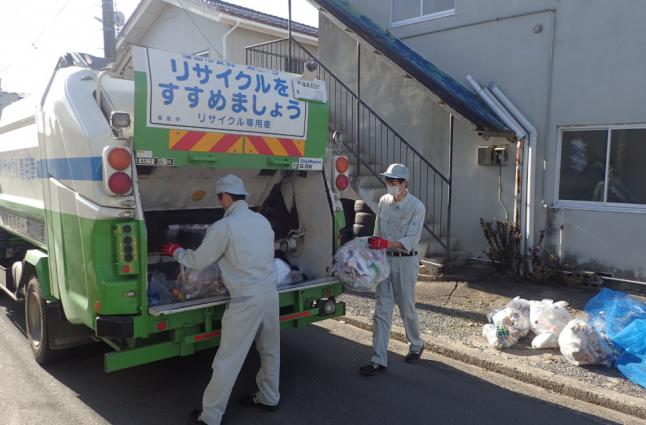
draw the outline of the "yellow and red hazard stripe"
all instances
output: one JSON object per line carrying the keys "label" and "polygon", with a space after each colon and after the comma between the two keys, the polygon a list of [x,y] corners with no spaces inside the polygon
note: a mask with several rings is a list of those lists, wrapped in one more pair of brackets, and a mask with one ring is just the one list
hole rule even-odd
{"label": "yellow and red hazard stripe", "polygon": [[245,148],[244,152],[247,154],[251,154],[275,156],[302,157],[304,156],[305,146],[305,141],[291,139],[256,136],[246,136]]}
{"label": "yellow and red hazard stripe", "polygon": [[169,136],[169,150],[178,151],[208,152],[219,153],[243,153],[243,136],[234,134],[211,133],[195,131],[181,131],[171,130]]}
{"label": "yellow and red hazard stripe", "polygon": [[272,156],[301,157],[305,156],[305,140],[299,140],[293,139],[258,136],[245,136],[234,134],[213,133],[194,131],[187,131],[171,130],[169,133],[169,149],[173,151],[181,151],[202,152],[247,154]]}

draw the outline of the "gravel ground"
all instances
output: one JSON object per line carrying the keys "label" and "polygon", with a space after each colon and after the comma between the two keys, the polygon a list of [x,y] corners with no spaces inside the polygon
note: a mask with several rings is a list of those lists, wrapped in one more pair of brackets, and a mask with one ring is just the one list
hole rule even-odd
{"label": "gravel ground", "polygon": [[[503,352],[513,356],[513,361],[533,366],[559,375],[576,379],[624,394],[639,397],[646,397],[646,390],[624,378],[616,368],[592,367],[579,367],[569,364],[558,350],[531,350],[532,333],[511,348]],[[452,310],[441,306],[432,306],[427,303],[418,303],[418,309],[421,329],[428,339],[437,334],[457,340],[468,346],[477,348],[483,351],[491,351],[493,355],[503,355],[488,347],[481,333],[485,319],[474,319],[473,317],[481,317],[482,313],[475,313],[471,319],[444,313]],[[372,320],[375,305],[374,296],[363,294],[345,293],[340,300],[346,303],[346,311],[348,315],[363,317]],[[402,327],[403,323],[396,307],[393,317],[393,325]]]}

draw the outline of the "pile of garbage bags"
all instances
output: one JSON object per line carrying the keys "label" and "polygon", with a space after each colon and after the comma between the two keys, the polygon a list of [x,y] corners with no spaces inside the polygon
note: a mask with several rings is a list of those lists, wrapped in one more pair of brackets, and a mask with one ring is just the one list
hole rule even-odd
{"label": "pile of garbage bags", "polygon": [[489,323],[483,327],[483,335],[491,346],[497,349],[510,348],[531,331],[535,334],[531,347],[536,349],[551,348],[559,348],[562,355],[573,365],[601,365],[609,367],[615,365],[624,376],[646,389],[646,303],[636,298],[619,291],[604,288],[588,302],[584,308],[587,318],[573,318],[566,308],[568,304],[564,301],[555,302],[551,300],[533,301],[515,298],[503,309],[488,314]]}
{"label": "pile of garbage bags", "polygon": [[[174,303],[207,298],[228,296],[228,292],[221,278],[221,270],[216,262],[201,270],[180,267],[179,273],[174,280],[165,272],[154,268],[149,275],[148,290],[148,300],[150,306],[170,304]],[[283,260],[275,258],[274,263],[278,278],[277,285],[284,286],[304,280],[303,274],[297,270],[292,270],[291,266]]]}
{"label": "pile of garbage bags", "polygon": [[171,279],[168,274],[155,268],[149,275],[148,292],[149,306],[161,305],[212,297],[228,295],[228,292],[221,279],[221,271],[216,262],[209,266],[200,270],[186,268],[181,266],[180,271],[175,279]]}
{"label": "pile of garbage bags", "polygon": [[385,251],[381,250],[370,249],[368,243],[368,237],[360,237],[352,240],[341,247],[334,256],[336,275],[343,283],[347,289],[359,292],[373,292],[378,284],[388,278],[390,270]]}
{"label": "pile of garbage bags", "polygon": [[536,336],[532,342],[532,347],[537,349],[558,347],[558,336],[563,329],[571,319],[570,314],[566,308],[567,303],[563,301],[555,303],[551,300],[530,301],[516,297],[504,309],[492,312],[488,316],[489,323],[483,327],[483,334],[486,338],[490,346],[498,349],[509,348],[532,331]]}

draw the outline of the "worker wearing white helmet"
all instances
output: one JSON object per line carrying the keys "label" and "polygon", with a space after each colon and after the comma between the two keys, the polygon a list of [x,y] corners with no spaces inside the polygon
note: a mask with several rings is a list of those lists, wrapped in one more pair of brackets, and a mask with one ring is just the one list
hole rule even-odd
{"label": "worker wearing white helmet", "polygon": [[280,339],[279,302],[276,284],[277,276],[273,263],[274,253],[274,233],[266,218],[250,210],[245,200],[248,194],[241,179],[234,175],[226,175],[216,181],[216,194],[225,211],[224,217],[210,226],[202,243],[195,251],[181,248],[178,244],[165,243],[161,254],[174,257],[183,266],[194,269],[202,269],[217,261],[222,272],[222,279],[231,296],[231,300],[222,318],[222,331],[220,344],[212,365],[213,372],[212,377],[203,395],[202,410],[192,411],[188,424],[220,425],[233,386],[254,340],[260,356],[261,366],[256,379],[259,390],[256,394],[244,397],[241,403],[271,411],[278,409],[279,397]]}
{"label": "worker wearing white helmet", "polygon": [[392,164],[381,176],[385,177],[388,193],[380,198],[373,236],[369,240],[369,248],[386,250],[391,271],[389,278],[379,284],[376,291],[376,304],[373,322],[373,355],[368,364],[359,368],[362,375],[371,376],[387,370],[387,351],[391,328],[394,305],[398,305],[409,344],[409,352],[405,359],[407,363],[414,363],[420,360],[423,350],[423,342],[420,335],[418,315],[415,306],[415,289],[419,267],[418,246],[421,236],[426,214],[424,204],[408,192],[409,170],[404,164]]}

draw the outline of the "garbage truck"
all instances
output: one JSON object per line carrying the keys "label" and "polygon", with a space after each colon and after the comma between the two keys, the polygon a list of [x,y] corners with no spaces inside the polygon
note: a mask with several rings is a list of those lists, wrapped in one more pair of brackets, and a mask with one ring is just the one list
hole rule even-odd
{"label": "garbage truck", "polygon": [[[224,216],[214,191],[216,179],[231,172],[245,180],[250,208],[266,216],[274,231],[276,258],[293,279],[278,283],[281,328],[294,328],[344,314],[344,304],[337,301],[344,288],[334,275],[332,261],[345,218],[329,167],[332,149],[328,142],[328,109],[325,83],[293,74],[202,57],[133,46],[127,69],[106,69],[81,54],[62,57],[43,91],[6,107],[0,123],[0,293],[24,304],[27,338],[37,362],[46,363],[60,357],[72,347],[103,340],[110,348],[104,358],[105,371],[110,372],[219,346],[221,319],[229,299],[226,293],[190,298],[177,283],[183,271],[173,259],[159,255],[164,241],[178,242],[187,248],[197,248],[208,226]],[[160,286],[162,279],[171,293],[163,298],[151,288]]]}

